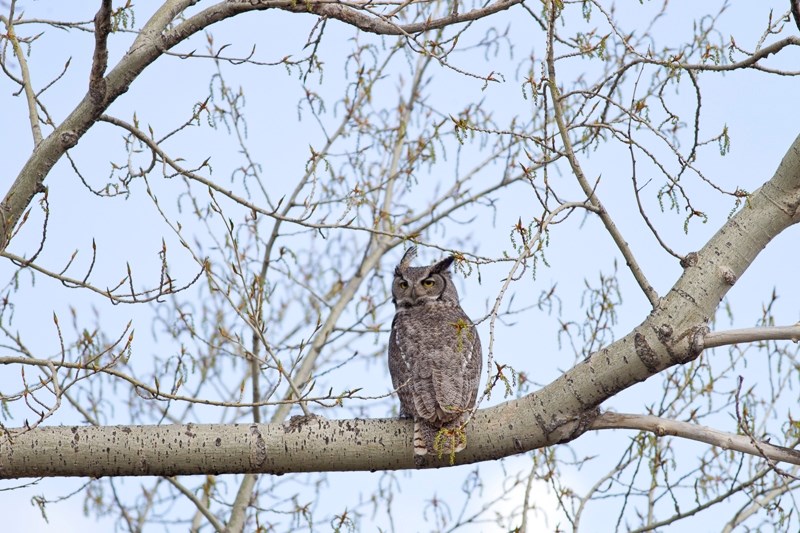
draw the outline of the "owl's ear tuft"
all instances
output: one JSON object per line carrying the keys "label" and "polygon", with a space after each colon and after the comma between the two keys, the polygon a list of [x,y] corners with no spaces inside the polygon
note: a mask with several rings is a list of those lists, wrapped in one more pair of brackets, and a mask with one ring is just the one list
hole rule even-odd
{"label": "owl's ear tuft", "polygon": [[431,271],[434,273],[441,273],[449,269],[456,257],[452,255],[440,261],[433,265]]}
{"label": "owl's ear tuft", "polygon": [[395,269],[395,275],[401,276],[403,270],[407,269],[417,254],[417,250],[416,246],[410,246],[405,252],[400,262]]}

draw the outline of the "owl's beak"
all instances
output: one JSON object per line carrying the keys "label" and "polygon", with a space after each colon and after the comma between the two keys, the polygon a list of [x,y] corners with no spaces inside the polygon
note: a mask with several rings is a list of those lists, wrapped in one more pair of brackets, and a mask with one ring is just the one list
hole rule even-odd
{"label": "owl's beak", "polygon": [[418,295],[416,291],[416,287],[412,287],[410,295],[413,302],[415,304],[417,303]]}

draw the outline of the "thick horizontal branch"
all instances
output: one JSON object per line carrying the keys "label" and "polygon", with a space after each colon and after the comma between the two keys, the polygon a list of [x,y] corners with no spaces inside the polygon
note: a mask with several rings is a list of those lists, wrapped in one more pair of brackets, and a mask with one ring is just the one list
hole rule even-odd
{"label": "thick horizontal branch", "polygon": [[[10,430],[0,438],[0,478],[51,476],[129,476],[148,475],[169,476],[199,474],[244,473],[282,474],[291,472],[396,470],[448,466],[450,457],[427,457],[425,464],[415,464],[412,442],[413,423],[409,420],[391,419],[357,419],[335,420],[313,417],[293,417],[291,421],[283,424],[217,424],[145,426],[76,426],[40,427],[30,431]],[[454,464],[464,464],[500,458],[552,444],[569,438],[581,424],[580,420],[565,424],[547,435],[541,430],[522,400],[514,400],[495,407],[478,411],[466,427],[468,448],[455,456]]]}
{"label": "thick horizontal branch", "polygon": [[[415,463],[412,442],[412,421],[396,419],[355,419],[331,420],[315,417],[294,417],[290,422],[281,424],[217,424],[146,426],[76,426],[40,427],[30,431],[12,430],[0,439],[0,478],[71,476],[132,476],[147,475],[170,476],[199,474],[248,473],[280,474],[298,472],[395,470],[449,466],[450,457],[427,457],[423,464]],[[648,431],[660,436],[672,435],[780,462],[800,465],[800,451],[753,440],[749,436],[732,434],[694,424],[651,416],[605,412],[594,418],[577,419],[564,424],[548,434],[541,430],[525,405],[528,400],[537,401],[535,394],[477,412],[467,428],[467,449],[455,456],[453,464],[457,465],[497,459],[567,440],[584,430],[629,429]]]}
{"label": "thick horizontal branch", "polygon": [[660,437],[670,435],[705,443],[728,450],[732,450],[769,459],[775,462],[784,462],[800,466],[800,451],[763,442],[756,442],[748,436],[729,433],[692,423],[661,418],[656,416],[605,412],[594,419],[589,426],[589,430],[616,429],[632,429],[650,432]]}

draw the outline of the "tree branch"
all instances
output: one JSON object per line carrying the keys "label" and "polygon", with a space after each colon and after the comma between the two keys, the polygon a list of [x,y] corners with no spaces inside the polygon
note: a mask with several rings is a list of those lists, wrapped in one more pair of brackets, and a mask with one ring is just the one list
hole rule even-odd
{"label": "tree branch", "polygon": [[[456,24],[474,21],[507,9],[522,2],[522,0],[498,0],[484,7],[471,10],[464,13],[452,13],[446,16],[409,24],[397,24],[390,20],[398,11],[386,15],[369,12],[372,2],[342,2],[338,0],[314,0],[307,2],[300,2],[292,0],[228,0],[228,5],[234,6],[242,11],[273,9],[277,8],[296,13],[310,13],[338,20],[366,32],[382,35],[408,35],[420,33]],[[414,1],[405,3],[413,8]]]}
{"label": "tree branch", "polygon": [[739,329],[717,332],[711,332],[705,335],[703,339],[703,344],[704,348],[713,348],[721,346],[743,343],[772,340],[788,340],[796,342],[800,341],[800,323],[790,326],[762,327]]}
{"label": "tree branch", "polygon": [[756,493],[748,505],[736,512],[734,516],[721,530],[722,533],[730,533],[749,518],[761,510],[767,508],[777,499],[796,488],[796,484],[788,484],[788,483],[770,490]]}
{"label": "tree branch", "polygon": [[[215,473],[255,473],[278,474],[298,472],[398,470],[449,466],[449,457],[429,457],[424,465],[415,464],[412,442],[413,423],[407,420],[391,419],[360,419],[330,420],[317,417],[293,417],[290,422],[281,424],[222,424],[143,426],[40,427],[34,430],[9,430],[0,440],[0,478],[52,476],[130,476],[149,475],[170,476]],[[548,433],[544,432],[526,407],[529,401],[540,402],[546,394],[541,392],[476,412],[466,429],[468,446],[465,451],[456,454],[454,464],[467,464],[501,458],[569,440],[580,427],[581,421],[573,420]],[[667,420],[652,416],[603,413],[586,427],[591,430],[628,428],[649,431],[661,436],[672,435],[800,466],[800,451],[764,443],[754,444],[749,437],[730,434],[684,422]]]}
{"label": "tree branch", "polygon": [[650,415],[627,414],[608,412],[604,412],[594,419],[589,426],[589,430],[618,429],[630,429],[648,431],[660,437],[669,435],[706,443],[727,450],[733,450],[777,461],[800,465],[800,450],[793,449],[762,442],[755,443],[753,439],[746,435],[740,435],[729,433],[692,423],[675,420],[666,419]]}
{"label": "tree branch", "polygon": [[[14,29],[13,16],[13,11],[10,18],[0,17],[0,19],[5,25],[7,29],[7,36],[12,45],[13,51],[19,62],[20,68],[21,82],[25,93],[30,125],[33,138],[34,149],[42,142],[42,135],[37,108],[38,105],[35,92],[33,88],[26,57],[20,45],[19,40]],[[10,234],[10,229],[6,231]]]}
{"label": "tree branch", "polygon": [[216,531],[221,533],[225,531],[225,525],[215,516],[213,514],[208,507],[208,505],[195,496],[194,493],[182,484],[172,477],[167,477],[164,479],[168,482],[194,504],[200,514],[206,518],[214,529]]}
{"label": "tree branch", "polygon": [[551,13],[548,29],[547,65],[548,75],[547,84],[553,98],[553,113],[564,148],[565,154],[574,174],[591,205],[596,208],[598,214],[603,224],[620,251],[636,281],[654,308],[659,304],[659,296],[647,279],[632,252],[627,242],[601,202],[594,189],[586,177],[576,156],[564,117],[563,100],[557,85],[554,55],[554,29],[556,16],[556,9],[554,2],[550,2],[548,9]]}
{"label": "tree branch", "polygon": [[646,525],[642,527],[630,530],[628,533],[639,533],[650,532],[662,527],[668,526],[678,521],[696,514],[726,500],[735,494],[751,487],[768,473],[771,469],[762,469],[760,472],[711,499],[699,504],[692,508],[687,510],[682,510],[665,519],[655,522],[650,522]]}
{"label": "tree branch", "polygon": [[95,46],[90,74],[89,91],[92,100],[98,108],[102,107],[105,99],[106,91],[106,82],[104,76],[107,65],[108,57],[108,50],[107,45],[108,37],[111,31],[111,0],[102,0],[101,5],[94,19],[95,35]]}
{"label": "tree branch", "polygon": [[[294,417],[287,423],[263,424],[221,424],[142,426],[67,426],[40,427],[34,430],[7,430],[0,439],[0,478],[51,476],[130,476],[147,475],[170,476],[201,474],[244,473],[281,474],[291,472],[391,470],[448,466],[450,457],[427,457],[427,464],[415,465],[412,441],[413,421],[397,419],[360,419],[330,420],[317,417]],[[552,444],[565,439],[574,431],[577,423],[567,424],[547,435],[538,427],[522,400],[514,400],[476,413],[466,429],[468,448],[455,456],[455,464],[466,464],[500,458]]]}
{"label": "tree branch", "polygon": [[540,426],[546,430],[595,407],[619,392],[667,368],[694,360],[702,351],[709,321],[725,294],[775,236],[798,221],[800,201],[800,135],[791,145],[772,178],[751,194],[747,203],[723,225],[699,252],[690,254],[683,274],[645,320],[630,333],[590,356],[586,361],[574,367],[541,390],[542,394],[528,404]]}

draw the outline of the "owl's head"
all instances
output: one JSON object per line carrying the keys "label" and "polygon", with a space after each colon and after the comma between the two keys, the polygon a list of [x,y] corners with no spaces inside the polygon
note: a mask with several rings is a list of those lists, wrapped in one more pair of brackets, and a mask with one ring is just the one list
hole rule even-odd
{"label": "owl's head", "polygon": [[458,305],[458,295],[449,270],[454,260],[454,256],[450,256],[434,264],[421,267],[411,267],[410,263],[416,255],[416,247],[411,246],[406,252],[396,268],[392,288],[393,302],[397,308],[418,306],[434,302],[442,302]]}

